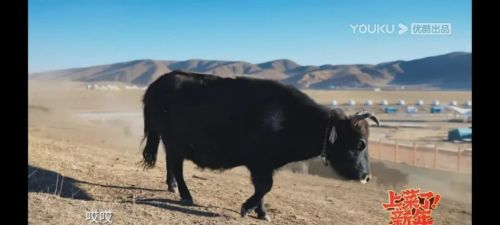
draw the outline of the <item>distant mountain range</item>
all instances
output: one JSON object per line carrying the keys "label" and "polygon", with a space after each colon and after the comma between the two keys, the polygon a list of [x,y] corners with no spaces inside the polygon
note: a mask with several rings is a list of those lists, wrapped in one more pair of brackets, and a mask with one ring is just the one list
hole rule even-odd
{"label": "distant mountain range", "polygon": [[328,64],[317,66],[311,65],[303,66],[287,59],[282,59],[256,64],[240,61],[203,60],[195,59],[184,61],[146,60],[138,60],[127,62],[78,68],[35,73],[29,75],[29,79],[60,79],[90,82],[107,81],[117,81],[139,85],[148,85],[161,75],[174,70],[181,70],[218,75],[224,77],[233,77],[238,75],[277,80],[283,83],[301,88],[319,89],[342,88],[388,87],[392,86],[427,87],[446,89],[471,89],[472,72],[471,67],[471,53],[461,52],[452,53],[407,61],[401,60],[377,64],[332,65]]}

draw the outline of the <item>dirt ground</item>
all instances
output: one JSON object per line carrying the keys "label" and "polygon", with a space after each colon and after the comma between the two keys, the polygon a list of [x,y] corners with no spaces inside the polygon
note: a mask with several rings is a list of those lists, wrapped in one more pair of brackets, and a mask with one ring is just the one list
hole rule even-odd
{"label": "dirt ground", "polygon": [[[270,224],[256,219],[254,214],[242,219],[238,213],[241,205],[253,192],[248,171],[241,167],[222,172],[199,169],[187,160],[185,164],[185,178],[195,201],[196,206],[184,206],[178,203],[179,195],[165,191],[165,154],[160,151],[156,168],[145,171],[137,164],[141,159],[140,144],[141,124],[132,124],[117,120],[93,120],[83,119],[75,114],[83,112],[118,111],[140,111],[142,90],[109,92],[86,91],[81,84],[70,82],[59,82],[29,81],[29,115],[28,184],[29,224],[89,224],[85,213],[91,210],[111,210],[113,224]],[[267,207],[272,216],[272,224],[388,224],[390,213],[382,208],[382,204],[388,201],[387,188],[379,187],[374,181],[362,186],[359,182],[349,182],[304,174],[299,174],[286,170],[281,170],[275,173],[273,190],[265,196]],[[437,209],[433,211],[434,224],[471,224],[471,203],[449,200],[444,193]]]}

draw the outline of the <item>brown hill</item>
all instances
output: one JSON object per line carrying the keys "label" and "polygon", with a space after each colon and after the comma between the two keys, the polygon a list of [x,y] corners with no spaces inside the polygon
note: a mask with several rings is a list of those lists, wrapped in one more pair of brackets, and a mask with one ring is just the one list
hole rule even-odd
{"label": "brown hill", "polygon": [[393,85],[416,86],[423,86],[447,89],[471,89],[471,53],[456,52],[447,54],[408,61],[395,61],[373,65],[369,64],[341,65],[302,66],[290,60],[282,59],[256,64],[240,61],[226,61],[193,59],[184,61],[138,60],[127,62],[81,68],[60,70],[36,73],[28,75],[32,79],[62,79],[92,82],[101,81],[118,81],[140,85],[147,85],[163,74],[175,70],[182,70],[214,74],[225,77],[231,77],[241,75],[277,80],[300,88],[323,89],[342,87],[385,87]]}

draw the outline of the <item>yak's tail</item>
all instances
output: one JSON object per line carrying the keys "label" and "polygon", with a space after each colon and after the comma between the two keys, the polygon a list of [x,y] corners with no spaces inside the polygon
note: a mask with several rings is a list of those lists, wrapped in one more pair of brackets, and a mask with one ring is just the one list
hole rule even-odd
{"label": "yak's tail", "polygon": [[144,99],[144,107],[143,111],[144,123],[144,136],[142,140],[141,145],[147,139],[146,145],[143,150],[143,158],[142,165],[145,169],[149,169],[154,167],[156,162],[157,155],[160,139],[160,135],[157,130],[154,126],[154,121],[151,120],[155,117],[154,112],[151,105],[151,96],[148,96],[148,92],[151,90],[147,90]]}

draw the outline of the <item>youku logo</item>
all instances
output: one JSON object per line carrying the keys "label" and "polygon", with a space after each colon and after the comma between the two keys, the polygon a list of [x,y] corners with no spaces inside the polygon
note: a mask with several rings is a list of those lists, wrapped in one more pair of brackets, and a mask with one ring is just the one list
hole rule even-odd
{"label": "youku logo", "polygon": [[353,34],[397,34],[401,35],[405,34],[409,30],[411,30],[410,35],[451,35],[451,23],[411,23],[409,27],[401,22],[397,24],[349,24]]}
{"label": "youku logo", "polygon": [[[396,30],[396,26],[395,24],[350,24],[353,34],[393,34]],[[408,29],[406,25],[400,23],[400,24],[397,25],[399,29],[398,33],[401,34],[405,33]]]}

